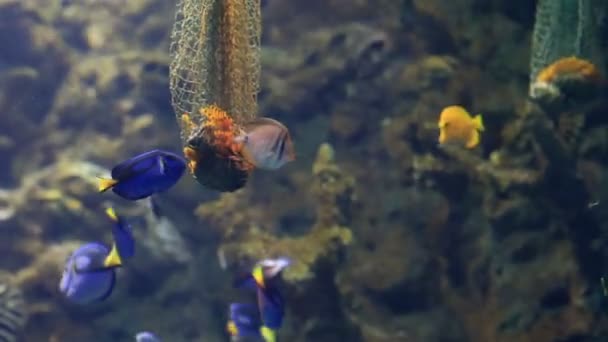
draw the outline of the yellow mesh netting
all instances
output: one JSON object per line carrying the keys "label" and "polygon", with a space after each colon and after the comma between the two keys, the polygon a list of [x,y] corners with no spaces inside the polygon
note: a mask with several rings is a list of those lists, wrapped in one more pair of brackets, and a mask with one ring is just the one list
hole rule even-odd
{"label": "yellow mesh netting", "polygon": [[196,126],[200,126],[204,118],[198,109],[211,105],[217,105],[231,115],[232,119],[238,124],[248,121],[257,115],[257,93],[259,92],[261,19],[260,0],[179,0],[171,40],[170,87],[173,107],[181,128],[181,136],[184,144],[190,135],[192,126],[183,124],[182,116],[185,112]]}

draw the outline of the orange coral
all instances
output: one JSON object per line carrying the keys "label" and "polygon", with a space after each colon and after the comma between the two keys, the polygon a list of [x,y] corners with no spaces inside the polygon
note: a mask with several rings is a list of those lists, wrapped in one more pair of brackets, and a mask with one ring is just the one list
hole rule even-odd
{"label": "orange coral", "polygon": [[575,57],[565,57],[556,61],[539,72],[536,81],[549,83],[553,82],[560,77],[574,77],[596,82],[600,80],[601,76],[596,66],[589,61]]}

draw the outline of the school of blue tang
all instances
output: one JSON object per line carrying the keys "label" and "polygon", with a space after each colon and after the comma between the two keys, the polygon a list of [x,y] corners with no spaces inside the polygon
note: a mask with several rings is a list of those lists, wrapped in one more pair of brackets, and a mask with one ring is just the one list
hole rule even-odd
{"label": "school of blue tang", "polygon": [[[70,254],[65,264],[59,286],[60,293],[68,302],[79,305],[93,305],[109,298],[112,294],[115,287],[117,270],[128,265],[128,260],[136,255],[136,243],[131,226],[124,217],[117,214],[114,208],[108,207],[105,212],[111,232],[112,242],[93,241],[85,243]],[[285,310],[284,300],[278,286],[279,275],[292,262],[286,258],[261,260],[243,274],[237,276],[234,286],[256,295],[254,303],[229,303],[227,332],[232,341],[238,341],[242,338],[251,338],[267,342],[274,342],[282,323]],[[100,193],[110,190],[122,198],[133,201],[144,199],[167,191],[178,183],[187,167],[187,160],[172,152],[155,149],[137,155],[118,164],[112,168],[110,178],[99,178],[98,189]],[[286,156],[282,141],[288,139],[287,135],[270,144],[263,131],[265,127],[258,127],[261,133],[252,134],[242,141],[248,146],[247,157],[256,161],[260,169],[277,169],[293,159],[292,155]],[[152,332],[144,331],[135,334],[135,342],[161,342],[160,338]],[[278,124],[270,122],[269,127]]]}

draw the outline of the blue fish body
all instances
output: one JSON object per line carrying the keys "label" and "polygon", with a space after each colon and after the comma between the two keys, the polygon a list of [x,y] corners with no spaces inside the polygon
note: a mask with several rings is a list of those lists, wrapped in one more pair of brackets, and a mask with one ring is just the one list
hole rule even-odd
{"label": "blue fish body", "polygon": [[231,303],[230,306],[230,320],[229,324],[233,323],[233,332],[229,326],[229,333],[236,337],[244,337],[261,338],[260,330],[262,323],[257,307],[253,304]]}
{"label": "blue fish body", "polygon": [[135,240],[132,234],[131,226],[123,219],[116,215],[115,223],[112,229],[112,235],[119,255],[122,260],[130,258],[134,256],[135,252]]}
{"label": "blue fish body", "polygon": [[150,332],[144,331],[145,332],[140,332],[135,335],[136,342],[161,342],[161,340],[154,334]]}
{"label": "blue fish body", "polygon": [[112,191],[123,198],[130,200],[136,200],[148,197],[153,194],[163,192],[167,190],[176,184],[182,176],[186,168],[186,163],[183,157],[166,151],[158,150],[153,150],[129,159],[119,164],[112,169],[111,174],[114,183],[111,187]]}
{"label": "blue fish body", "polygon": [[69,301],[79,304],[87,304],[92,302],[101,301],[109,297],[113,290],[115,283],[116,277],[114,268],[108,268],[103,266],[105,259],[109,252],[107,247],[99,243],[87,243],[76,250],[68,259],[65,266],[60,283],[59,290]]}
{"label": "blue fish body", "polygon": [[257,285],[255,280],[251,274],[252,273],[246,273],[244,274],[239,274],[233,281],[233,287],[236,288],[250,290],[257,290]]}
{"label": "blue fish body", "polygon": [[278,289],[275,286],[269,287],[268,286],[264,288],[258,287],[257,291],[258,307],[263,325],[273,330],[277,330],[281,327],[284,315],[284,300]]}

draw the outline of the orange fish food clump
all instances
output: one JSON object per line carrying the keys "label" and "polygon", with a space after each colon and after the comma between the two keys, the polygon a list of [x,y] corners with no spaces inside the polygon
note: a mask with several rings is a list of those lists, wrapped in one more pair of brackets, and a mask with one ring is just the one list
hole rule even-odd
{"label": "orange fish food clump", "polygon": [[602,76],[598,68],[592,62],[576,57],[566,57],[559,59],[543,69],[539,72],[530,87],[530,97],[543,103],[553,103],[561,99],[567,98],[571,99],[584,99],[595,96],[598,86],[602,86],[604,83]]}
{"label": "orange fish food clump", "polygon": [[236,138],[240,130],[228,113],[213,104],[199,109],[202,118],[200,126],[195,123],[188,114],[182,114],[182,123],[185,129],[189,134],[187,145],[184,149],[184,154],[188,162],[188,168],[198,182],[207,187],[221,191],[235,191],[244,185],[253,166],[242,157],[240,152],[243,144],[238,142]]}
{"label": "orange fish food clump", "polygon": [[540,71],[536,79],[537,82],[551,83],[561,78],[576,78],[591,81],[600,81],[601,76],[599,71],[594,64],[586,60],[575,57],[566,57],[558,60]]}
{"label": "orange fish food clump", "polygon": [[454,141],[464,143],[467,148],[471,149],[477,146],[480,141],[480,132],[484,130],[481,114],[473,117],[462,106],[448,106],[441,112],[438,124],[438,127],[440,131],[439,142],[441,144]]}
{"label": "orange fish food clump", "polygon": [[237,124],[226,111],[214,105],[210,105],[200,109],[200,124],[195,123],[189,114],[182,114],[182,127],[187,136],[184,154],[188,162],[188,168],[200,184],[221,191],[233,191],[245,185],[250,172],[254,169],[276,170],[295,159],[294,147],[289,131],[286,126],[276,120],[264,117],[256,118],[241,125]]}
{"label": "orange fish food clump", "polygon": [[232,159],[242,170],[249,170],[253,169],[253,165],[249,164],[246,160],[241,157],[241,151],[243,147],[243,143],[237,142],[236,138],[241,130],[234,122],[228,113],[216,106],[211,106],[205,107],[200,110],[201,115],[206,119],[203,125],[203,134],[207,136],[210,144],[216,147],[221,156]]}

